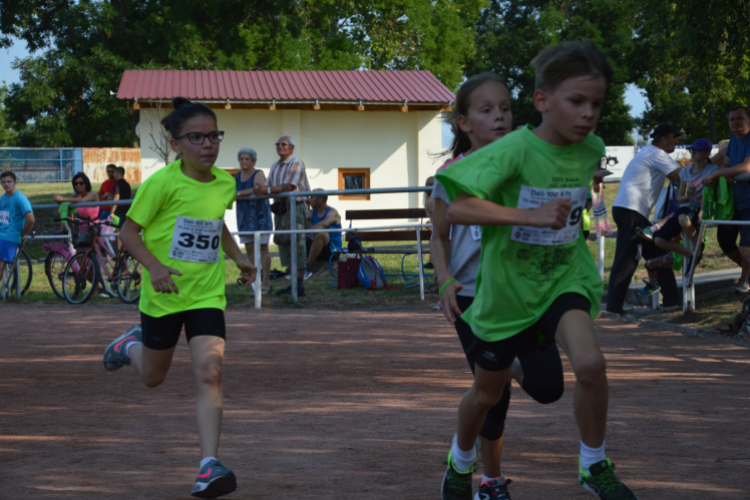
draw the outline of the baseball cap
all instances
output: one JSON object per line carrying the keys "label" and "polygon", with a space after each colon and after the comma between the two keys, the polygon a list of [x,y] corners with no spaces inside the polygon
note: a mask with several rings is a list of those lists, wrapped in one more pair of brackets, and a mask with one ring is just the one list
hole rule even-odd
{"label": "baseball cap", "polygon": [[666,124],[661,124],[656,127],[653,132],[650,136],[652,138],[667,136],[668,134],[673,133],[678,137],[684,134],[670,124]]}
{"label": "baseball cap", "polygon": [[706,150],[711,151],[712,147],[712,143],[708,140],[703,138],[698,138],[700,139],[695,140],[693,144],[686,149],[693,150]]}

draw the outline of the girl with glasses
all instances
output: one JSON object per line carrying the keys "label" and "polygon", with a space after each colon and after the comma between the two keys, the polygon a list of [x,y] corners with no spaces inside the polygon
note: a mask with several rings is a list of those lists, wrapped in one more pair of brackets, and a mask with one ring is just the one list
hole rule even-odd
{"label": "girl with glasses", "polygon": [[225,252],[236,264],[246,285],[254,281],[256,270],[244,257],[224,222],[225,210],[231,208],[236,198],[235,182],[232,176],[215,166],[223,133],[217,129],[216,115],[207,106],[177,97],[173,101],[174,110],[161,122],[172,137],[169,145],[181,158],[151,176],[138,190],[120,234],[123,243],[132,256],[144,265],[140,304],[141,322],[113,341],[105,350],[104,364],[107,371],[131,364],[146,386],[157,387],[165,380],[184,324],[197,388],[197,420],[202,460],[191,495],[201,498],[214,498],[228,494],[236,489],[236,475],[217,459],[223,410],[222,363],[225,346]]}

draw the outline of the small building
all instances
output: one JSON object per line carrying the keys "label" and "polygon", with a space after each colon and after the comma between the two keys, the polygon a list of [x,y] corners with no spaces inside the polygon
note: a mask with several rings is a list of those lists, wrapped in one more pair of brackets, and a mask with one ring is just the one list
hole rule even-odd
{"label": "small building", "polygon": [[[311,188],[340,189],[361,187],[380,188],[423,185],[444,160],[433,156],[441,152],[441,111],[449,110],[455,95],[428,71],[220,71],[126,70],[116,97],[130,101],[140,114],[137,130],[140,140],[143,181],[164,165],[168,141],[159,121],[171,111],[171,99],[180,96],[208,105],[216,111],[219,127],[225,133],[217,163],[218,167],[234,171],[238,168],[237,153],[242,147],[252,147],[258,154],[257,168],[263,169],[267,175],[272,164],[278,160],[274,144],[281,135],[290,135],[296,140],[295,155],[305,163]],[[422,206],[422,193],[344,196],[329,198],[329,204],[337,208],[343,217],[346,210],[376,208],[416,208]]]}

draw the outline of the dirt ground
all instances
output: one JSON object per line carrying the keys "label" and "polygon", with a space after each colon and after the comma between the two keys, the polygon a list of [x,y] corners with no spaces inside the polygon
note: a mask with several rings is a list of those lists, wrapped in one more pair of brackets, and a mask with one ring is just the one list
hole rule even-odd
{"label": "dirt ground", "polygon": [[[234,309],[227,312],[228,342],[224,369],[225,411],[220,459],[238,474],[239,489],[227,499],[438,499],[445,455],[455,428],[457,402],[472,380],[455,334],[440,314],[421,309],[369,312]],[[102,351],[111,339],[139,319],[136,309],[120,306],[0,306],[2,345],[0,352],[0,499],[188,499],[200,457],[194,418],[194,388],[186,343],[180,342],[168,380],[156,390],[143,387],[129,367],[107,374],[100,363]],[[596,324],[607,360],[611,386],[607,448],[620,476],[642,499],[750,499],[750,352],[746,348],[723,342],[601,319]],[[541,407],[515,386],[507,424],[503,471],[513,481],[510,490],[514,500],[592,498],[576,483],[578,440],[572,412],[572,374],[566,361],[566,391],[561,402]]]}

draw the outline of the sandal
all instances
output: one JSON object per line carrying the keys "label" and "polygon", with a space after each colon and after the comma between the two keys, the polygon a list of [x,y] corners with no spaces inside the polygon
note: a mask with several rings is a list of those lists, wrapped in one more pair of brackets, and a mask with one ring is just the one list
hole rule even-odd
{"label": "sandal", "polygon": [[267,287],[263,286],[261,287],[261,291],[262,295],[265,295],[271,293],[273,290],[272,286],[270,285]]}

